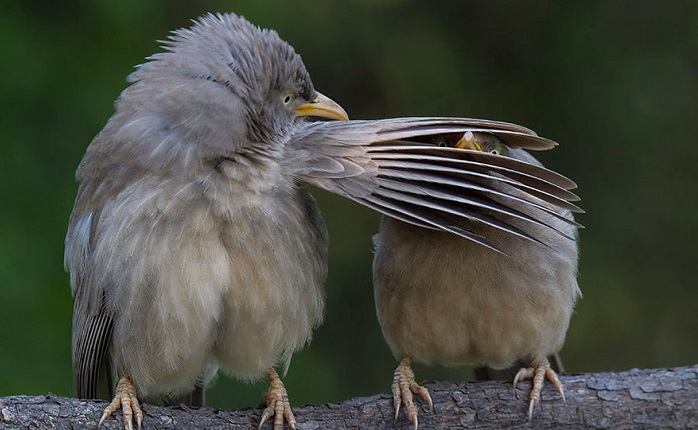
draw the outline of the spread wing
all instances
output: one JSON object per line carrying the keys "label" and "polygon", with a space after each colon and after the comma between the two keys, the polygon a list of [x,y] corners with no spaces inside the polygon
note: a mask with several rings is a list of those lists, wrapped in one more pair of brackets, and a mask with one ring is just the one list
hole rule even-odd
{"label": "spread wing", "polygon": [[[351,199],[391,217],[422,227],[447,231],[494,249],[487,239],[469,229],[470,222],[482,223],[503,231],[535,241],[540,240],[525,231],[501,220],[498,215],[506,215],[537,225],[543,225],[565,236],[569,236],[545,220],[551,217],[536,217],[520,211],[516,207],[528,206],[579,227],[571,217],[565,216],[565,211],[582,212],[573,202],[580,199],[569,190],[576,188],[576,183],[539,165],[480,151],[438,146],[431,143],[438,136],[459,136],[469,131],[493,134],[511,148],[542,150],[553,148],[557,143],[536,135],[533,131],[517,125],[485,120],[450,118],[399,118],[369,121],[317,122],[299,126],[288,145],[294,149],[290,166],[305,166],[299,173],[302,179],[319,187]],[[502,192],[512,187],[523,192]],[[497,187],[503,183],[511,187]]]}

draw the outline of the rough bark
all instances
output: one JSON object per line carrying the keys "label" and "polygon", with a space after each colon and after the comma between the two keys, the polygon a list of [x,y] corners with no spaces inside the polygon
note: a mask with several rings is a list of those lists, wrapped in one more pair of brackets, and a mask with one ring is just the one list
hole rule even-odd
{"label": "rough bark", "polygon": [[[520,428],[553,429],[571,428],[616,429],[645,428],[698,428],[698,365],[671,369],[633,370],[624,372],[570,375],[560,376],[566,390],[567,402],[563,402],[550,384],[546,384],[541,405],[535,410],[532,422],[525,419],[530,382],[522,383],[514,390],[508,382],[449,383],[445,382],[424,384],[431,391],[436,413],[431,413],[420,403],[420,429],[476,428],[481,429]],[[15,396],[0,398],[0,429],[69,429],[94,428],[107,403],[64,398],[49,394],[45,396]],[[392,400],[388,393],[369,397],[351,399],[338,404],[312,405],[294,408],[299,427],[304,430],[325,429],[411,429],[403,413],[394,423]],[[226,411],[204,408],[194,410],[186,407],[168,408],[144,405],[144,429],[256,429],[261,412],[260,408]],[[121,429],[121,414],[106,420],[103,429]],[[271,429],[271,422],[264,427]]]}

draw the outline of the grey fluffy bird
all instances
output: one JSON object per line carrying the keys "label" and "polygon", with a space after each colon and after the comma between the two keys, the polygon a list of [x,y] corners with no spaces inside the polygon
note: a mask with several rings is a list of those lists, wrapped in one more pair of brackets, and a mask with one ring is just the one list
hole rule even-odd
{"label": "grey fluffy bird", "polygon": [[[416,383],[411,366],[412,360],[450,366],[467,364],[501,370],[520,362],[527,363],[514,377],[514,385],[526,378],[533,378],[528,414],[530,420],[534,406],[538,405],[545,378],[551,380],[564,399],[563,389],[547,357],[558,352],[563,344],[575,301],[581,296],[576,279],[578,258],[577,229],[571,211],[581,211],[575,206],[539,201],[544,210],[515,202],[510,207],[556,227],[556,229],[531,224],[508,214],[492,214],[498,219],[528,232],[539,241],[506,233],[475,220],[467,229],[489,240],[491,248],[451,234],[420,228],[383,216],[379,232],[375,237],[374,286],[377,315],[386,340],[393,353],[402,360],[395,372],[392,386],[396,418],[402,405],[416,430],[418,426],[418,410],[413,401],[413,394],[421,396],[433,410],[433,405],[428,390]],[[462,147],[541,166],[534,157],[521,148],[510,148],[492,133],[466,133],[459,141],[440,138],[434,144]],[[524,191],[506,183],[485,179],[493,188],[508,195],[523,195]]]}
{"label": "grey fluffy bird", "polygon": [[[467,230],[467,220],[485,218],[504,234],[528,235],[514,226],[489,220],[478,207],[507,212],[506,205],[487,197],[491,191],[471,180],[483,177],[497,182],[509,178],[558,202],[570,199],[564,179],[545,169],[459,149],[438,147],[428,142],[443,134],[482,130],[507,137],[514,146],[546,149],[554,144],[523,127],[494,121],[442,118],[409,118],[373,121],[308,121],[309,116],[347,120],[344,109],[316,91],[299,55],[273,31],[261,29],[232,14],[203,16],[191,28],[174,31],[163,52],[153,55],[129,77],[130,84],[117,100],[115,113],[87,149],[76,175],[80,183],[66,238],[65,264],[70,273],[73,298],[73,369],[76,395],[81,398],[113,398],[99,424],[121,407],[126,428],[141,427],[143,416],[139,401],[170,404],[182,401],[200,405],[204,386],[219,369],[242,380],[270,379],[259,426],[273,416],[275,429],[296,425],[286,391],[274,367],[287,369],[293,352],[304,346],[323,317],[328,234],[312,196],[300,186],[309,182],[419,227],[442,230],[486,244],[485,238]],[[515,199],[537,207],[537,199],[529,195]],[[523,216],[533,226],[542,222]]]}

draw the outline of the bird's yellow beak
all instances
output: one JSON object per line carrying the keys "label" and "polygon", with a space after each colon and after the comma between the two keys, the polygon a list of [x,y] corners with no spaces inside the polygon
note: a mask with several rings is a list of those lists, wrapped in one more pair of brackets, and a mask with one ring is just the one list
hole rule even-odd
{"label": "bird's yellow beak", "polygon": [[467,149],[479,151],[482,151],[481,145],[477,141],[477,139],[472,131],[468,131],[455,143],[454,147],[462,149]]}
{"label": "bird's yellow beak", "polygon": [[338,104],[328,97],[318,92],[316,98],[311,102],[302,104],[296,107],[295,111],[297,116],[313,116],[323,118],[339,120],[348,120],[349,118],[345,110]]}

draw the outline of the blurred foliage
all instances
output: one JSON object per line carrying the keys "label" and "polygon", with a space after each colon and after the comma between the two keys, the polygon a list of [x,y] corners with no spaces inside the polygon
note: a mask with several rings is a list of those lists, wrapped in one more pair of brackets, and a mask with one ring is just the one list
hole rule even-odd
{"label": "blurred foliage", "polygon": [[[341,2],[295,1],[76,0],[70,1],[27,0],[0,2],[1,142],[0,149],[0,395],[47,393],[71,395],[70,335],[71,301],[68,278],[62,267],[63,237],[77,187],[73,173],[87,145],[113,112],[113,102],[126,84],[124,78],[146,56],[158,50],[158,39],[207,11],[236,11],[262,27],[275,28],[303,57],[317,88],[343,105],[353,118],[429,115],[471,116],[521,123],[562,144],[556,150],[539,155],[546,165],[577,180],[587,214],[582,215],[580,284],[584,293],[573,318],[563,354],[569,372],[684,365],[698,362],[697,275],[691,271],[698,253],[698,199],[691,187],[698,177],[698,2],[616,1],[559,2],[549,1],[451,1],[349,0]],[[374,315],[371,280],[372,236],[377,226],[378,215],[351,202],[317,192],[332,237],[326,323],[317,331],[313,344],[296,355],[286,379],[293,404],[336,402],[351,396],[387,392],[395,362],[385,345]],[[210,393],[210,404],[227,408],[257,405],[265,384],[249,386],[221,377]],[[418,379],[467,379],[469,370],[416,367]]]}

